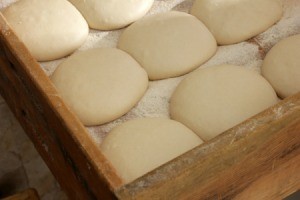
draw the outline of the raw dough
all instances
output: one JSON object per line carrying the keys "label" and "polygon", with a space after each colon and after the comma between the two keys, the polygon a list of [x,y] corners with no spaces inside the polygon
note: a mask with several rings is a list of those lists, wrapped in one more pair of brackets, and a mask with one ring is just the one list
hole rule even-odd
{"label": "raw dough", "polygon": [[210,58],[216,52],[216,42],[212,35],[202,23],[193,16],[182,12],[172,11],[170,12],[162,13],[155,15],[146,17],[134,23],[124,31],[119,40],[118,47],[132,55],[141,65],[147,71],[148,75],[151,80],[162,79],[182,75],[196,68]]}
{"label": "raw dough", "polygon": [[281,0],[196,0],[190,12],[198,18],[205,24],[215,37],[218,43],[222,45],[237,43],[248,39],[266,30],[281,18],[283,12]]}
{"label": "raw dough", "polygon": [[110,30],[120,28],[125,26],[135,21],[145,15],[151,7],[153,3],[153,0],[132,0],[128,1],[122,0],[68,0],[74,4],[83,15],[88,22],[90,27],[95,29],[106,30]]}
{"label": "raw dough", "polygon": [[116,169],[121,178],[127,183],[145,174],[150,171],[175,158],[202,143],[202,140],[190,130],[180,123],[169,119],[159,118],[146,118],[142,119],[138,119],[125,122],[112,130],[102,143],[101,149],[104,154],[111,162]]}
{"label": "raw dough", "polygon": [[87,23],[82,16],[72,4],[65,0],[21,0],[6,8],[3,12],[3,14],[16,34],[27,47],[33,56],[39,61],[45,61],[57,59],[68,55],[81,46],[88,36],[88,27]]}
{"label": "raw dough", "polygon": [[284,98],[294,94],[300,91],[300,34],[298,34],[288,38],[284,39],[275,45],[269,52],[265,58],[262,68],[262,73],[264,77],[268,80],[275,89],[279,96]]}
{"label": "raw dough", "polygon": [[101,48],[97,49],[93,49],[78,53],[71,56],[58,66],[51,78],[56,87],[64,100],[77,115],[85,125],[93,125],[102,124],[113,120],[121,116],[130,110],[138,101],[142,97],[148,86],[148,79],[146,73],[135,60],[126,53],[120,50],[112,48]]}
{"label": "raw dough", "polygon": [[277,103],[277,97],[275,92],[271,86],[263,77],[256,73],[238,66],[228,65],[221,65],[197,70],[189,75],[179,84],[171,98],[170,109],[171,118],[184,124],[195,132],[204,140],[208,140],[223,132],[276,103]]}

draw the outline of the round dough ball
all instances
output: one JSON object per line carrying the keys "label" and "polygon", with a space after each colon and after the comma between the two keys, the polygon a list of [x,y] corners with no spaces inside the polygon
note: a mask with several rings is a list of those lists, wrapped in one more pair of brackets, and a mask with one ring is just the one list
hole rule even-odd
{"label": "round dough ball", "polygon": [[266,30],[280,19],[283,13],[282,4],[281,0],[196,0],[193,5],[190,13],[195,16],[199,19],[205,24],[215,37],[218,43],[219,44],[224,45],[236,43],[246,40]]}
{"label": "round dough ball", "polygon": [[71,56],[58,66],[51,78],[58,91],[61,95],[63,99],[77,115],[85,125],[96,125],[105,123],[113,120],[121,116],[130,110],[139,100],[143,95],[147,88],[148,84],[148,79],[146,73],[135,60],[126,53],[120,50],[111,48],[101,48],[97,49],[93,49],[78,53]]}
{"label": "round dough ball", "polygon": [[207,60],[216,52],[216,41],[212,35],[202,23],[193,16],[183,12],[171,11],[172,12],[162,13],[155,15],[146,17],[136,22],[130,26],[124,31],[119,40],[118,47],[127,52],[135,58],[147,72],[150,79],[153,80],[168,78],[182,75],[194,69]]}
{"label": "round dough ball", "polygon": [[269,83],[263,77],[256,73],[238,66],[226,65],[221,65],[198,70],[189,75],[179,84],[171,98],[170,109],[171,118],[176,120],[184,124],[195,132],[204,140],[208,140],[212,138],[258,113],[278,102],[277,97],[275,92]]}
{"label": "round dough ball", "polygon": [[152,5],[154,0],[131,0],[129,1],[119,0],[68,0],[73,3],[82,14],[88,22],[88,23],[91,28],[103,30],[110,30],[120,28],[125,26],[135,21],[143,16],[148,12]]}
{"label": "round dough ball", "polygon": [[271,84],[280,97],[284,98],[300,92],[300,34],[284,39],[278,43],[269,51],[264,60],[262,68],[262,74]]}
{"label": "round dough ball", "polygon": [[180,123],[169,119],[159,118],[146,118],[142,119],[138,119],[125,122],[112,130],[102,143],[101,150],[114,167],[119,175],[126,183],[130,182],[139,177],[186,152],[202,143],[201,139],[189,129]]}
{"label": "round dough ball", "polygon": [[57,59],[65,56],[71,53],[82,45],[88,36],[88,24],[76,8],[72,4],[65,0],[21,0],[6,8],[3,12],[3,14],[16,34],[26,46],[34,57],[39,61],[45,61]]}

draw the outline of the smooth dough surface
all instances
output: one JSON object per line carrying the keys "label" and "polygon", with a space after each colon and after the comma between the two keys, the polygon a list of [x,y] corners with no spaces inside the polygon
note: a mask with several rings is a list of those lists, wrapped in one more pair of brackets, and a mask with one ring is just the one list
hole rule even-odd
{"label": "smooth dough surface", "polygon": [[277,97],[275,92],[269,83],[263,77],[256,73],[239,66],[227,65],[219,65],[195,71],[186,77],[179,85],[176,89],[171,98],[170,109],[171,118],[184,124],[195,132],[204,140],[208,140],[247,119],[252,116],[277,103]]}
{"label": "smooth dough surface", "polygon": [[300,34],[283,39],[279,42],[269,51],[264,60],[262,68],[262,74],[271,84],[280,97],[284,98],[300,92]]}
{"label": "smooth dough surface", "polygon": [[152,5],[154,0],[132,0],[128,1],[120,0],[68,0],[75,5],[85,18],[87,20],[90,27],[95,29],[106,30],[110,30],[120,28],[125,26],[135,21],[145,15],[150,9]]}
{"label": "smooth dough surface", "polygon": [[58,66],[51,78],[58,91],[66,103],[77,115],[85,125],[96,125],[105,123],[113,120],[121,116],[130,110],[139,100],[143,95],[147,88],[148,84],[148,78],[146,73],[132,57],[126,53],[120,50],[112,48],[99,48],[89,50],[75,54],[66,59],[63,63]]}
{"label": "smooth dough surface", "polygon": [[80,13],[71,3],[66,0],[21,0],[4,9],[3,13],[10,25],[17,35],[26,46],[34,57],[39,61],[45,61],[57,59],[65,56],[71,53],[81,46],[86,39],[89,31],[87,22]]}
{"label": "smooth dough surface", "polygon": [[283,13],[282,4],[281,0],[196,0],[193,5],[190,13],[198,18],[205,24],[215,37],[218,43],[222,45],[237,43],[248,39],[266,30],[280,19]]}
{"label": "smooth dough surface", "polygon": [[213,36],[204,25],[198,19],[193,16],[182,12],[172,11],[170,12],[162,13],[151,16],[148,16],[136,22],[130,26],[124,31],[119,40],[118,47],[127,52],[135,58],[147,72],[150,79],[153,80],[168,78],[185,74],[196,68],[210,58],[216,52],[216,42]]}
{"label": "smooth dough surface", "polygon": [[194,133],[189,129],[180,123],[169,119],[161,118],[145,118],[143,119],[139,119],[128,121],[114,128],[105,139],[101,145],[101,149],[104,154],[113,165],[122,179],[127,183],[139,177],[156,168],[195,147],[202,143],[202,140]]}

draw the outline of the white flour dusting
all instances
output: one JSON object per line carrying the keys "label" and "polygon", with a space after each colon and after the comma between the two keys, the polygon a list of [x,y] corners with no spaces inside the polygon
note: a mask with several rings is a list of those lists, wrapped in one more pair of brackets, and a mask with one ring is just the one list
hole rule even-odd
{"label": "white flour dusting", "polygon": [[[242,66],[260,73],[260,67],[265,53],[275,44],[282,38],[295,34],[300,33],[300,2],[296,0],[286,0],[284,3],[284,15],[280,22],[279,22],[265,32],[256,37],[252,40],[232,45],[220,46],[214,57],[200,67],[207,67],[224,63],[238,65]],[[88,128],[92,136],[99,145],[108,132],[117,125],[125,121],[132,119],[146,117],[169,117],[169,113],[168,108],[171,95],[184,76],[158,81],[151,81],[148,89],[145,95],[139,103],[132,110],[122,117],[110,123],[100,126]],[[150,13],[151,14],[173,10],[188,12],[192,5],[193,1],[189,0],[188,1],[176,0],[168,0],[166,1],[156,1]],[[264,52],[263,54],[259,51],[261,50]]]}
{"label": "white flour dusting", "polygon": [[259,35],[256,37],[257,41],[259,44],[266,52],[280,40],[287,37],[292,35],[299,34],[300,32],[300,1],[298,0],[285,0],[284,3],[284,13],[282,19],[276,24],[263,33]]}
{"label": "white flour dusting", "polygon": [[0,10],[4,8],[17,1],[18,0],[0,0]]}
{"label": "white flour dusting", "polygon": [[[284,15],[280,21],[263,33],[248,41],[232,45],[222,46],[219,47],[215,55],[201,67],[208,67],[214,65],[226,63],[243,66],[259,73],[263,57],[268,50],[281,39],[295,34],[300,33],[300,0],[284,0]],[[119,124],[131,119],[146,117],[169,117],[169,101],[172,93],[180,82],[185,76],[158,81],[150,81],[148,89],[144,96],[136,106],[124,116],[114,121],[104,125],[91,127],[87,128],[90,134],[96,143],[101,144],[102,140],[112,128]],[[91,48],[106,47],[116,47],[118,39],[123,30],[109,31],[104,31],[90,30],[87,40],[77,51],[83,51]],[[188,12],[192,6],[193,0],[155,0],[153,7],[148,14],[152,14],[174,10]],[[55,69],[64,59],[48,62],[42,62],[41,66],[49,77]],[[17,0],[0,0],[0,9],[5,7]]]}

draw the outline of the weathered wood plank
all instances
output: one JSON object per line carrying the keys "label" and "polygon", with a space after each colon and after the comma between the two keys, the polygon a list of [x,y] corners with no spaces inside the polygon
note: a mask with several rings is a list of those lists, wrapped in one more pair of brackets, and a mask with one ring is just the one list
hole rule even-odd
{"label": "weathered wood plank", "polygon": [[300,188],[300,182],[299,184],[300,176],[300,153],[293,158],[291,158],[289,162],[284,163],[278,167],[276,167],[277,163],[276,160],[273,161],[272,166],[272,170],[268,173],[265,174],[261,177],[255,181],[249,186],[241,193],[237,195],[234,199],[237,200],[281,200],[293,193]]}
{"label": "weathered wood plank", "polygon": [[121,181],[115,173],[113,169],[103,156],[99,149],[89,137],[84,127],[65,105],[57,93],[49,79],[42,70],[39,65],[32,57],[22,42],[20,42],[8,25],[0,13],[0,24],[1,28],[0,39],[1,44],[0,65],[0,92],[17,118],[54,175],[68,195],[72,199],[114,199],[113,189],[121,185]]}
{"label": "weathered wood plank", "polygon": [[[207,143],[202,145],[187,153],[128,185],[121,187],[116,193],[120,199],[229,199],[246,197],[254,191],[258,193],[263,197],[272,197],[281,192],[286,196],[290,193],[297,191],[300,187],[300,179],[295,179],[298,175],[295,174],[299,168],[300,140],[300,93],[293,97],[286,99],[275,106],[237,126],[215,138]],[[271,190],[264,190],[265,188],[256,187],[255,183],[269,183],[268,189],[275,187]],[[285,177],[277,177],[278,173],[286,173],[286,168],[291,169],[290,173],[285,174]],[[274,189],[279,185],[281,186],[280,191]]]}

